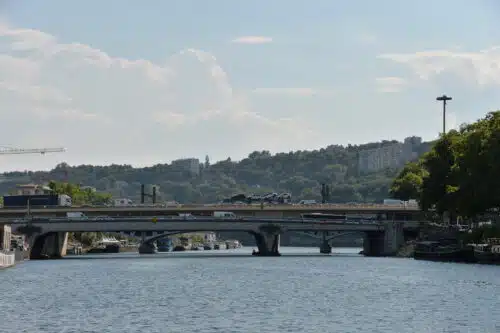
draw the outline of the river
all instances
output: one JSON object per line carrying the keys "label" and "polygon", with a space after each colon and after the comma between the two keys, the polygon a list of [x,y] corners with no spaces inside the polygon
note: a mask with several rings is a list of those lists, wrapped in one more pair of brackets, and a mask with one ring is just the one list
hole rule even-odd
{"label": "river", "polygon": [[335,249],[333,255],[319,255],[317,248],[283,248],[283,257],[266,258],[249,256],[251,248],[235,250],[174,253],[154,255],[122,254],[69,257],[62,260],[25,262],[13,268],[0,271],[0,284],[1,306],[0,332],[96,333],[217,332],[301,332],[314,333],[337,332],[390,332],[404,333],[475,332],[479,333],[500,332],[500,267],[449,263],[439,263],[396,258],[366,258],[356,254],[361,249]]}

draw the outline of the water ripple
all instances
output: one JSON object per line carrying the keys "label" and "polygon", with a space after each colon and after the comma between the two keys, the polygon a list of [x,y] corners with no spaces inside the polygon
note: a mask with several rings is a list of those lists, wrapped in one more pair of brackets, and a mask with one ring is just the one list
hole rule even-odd
{"label": "water ripple", "polygon": [[297,256],[275,258],[259,258],[235,256],[215,257],[168,256],[163,258],[128,256],[121,260],[111,257],[103,257],[99,260],[70,260],[27,262],[14,268],[0,272],[1,312],[4,316],[0,328],[0,332],[96,333],[151,332],[311,332],[399,332],[437,333],[442,332],[492,333],[500,331],[500,267],[473,265],[448,264],[389,258],[367,258],[355,256]]}

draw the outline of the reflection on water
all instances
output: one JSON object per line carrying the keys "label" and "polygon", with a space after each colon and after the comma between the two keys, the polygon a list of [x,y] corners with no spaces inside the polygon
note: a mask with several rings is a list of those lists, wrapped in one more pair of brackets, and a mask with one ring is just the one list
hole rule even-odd
{"label": "reflection on water", "polygon": [[[65,260],[72,259],[107,259],[111,258],[120,259],[141,258],[160,259],[165,258],[174,259],[183,258],[181,259],[192,258],[211,258],[234,257],[241,257],[264,258],[257,256],[251,256],[252,248],[250,247],[242,247],[242,248],[227,250],[213,250],[191,251],[167,252],[161,252],[154,254],[139,254],[136,252],[112,254],[99,254],[77,255],[69,255],[64,258]],[[283,257],[299,257],[306,256],[310,257],[315,256],[321,257],[328,256],[339,256],[362,257],[359,253],[362,249],[360,248],[339,248],[333,249],[331,254],[323,254],[319,253],[319,248],[281,247],[280,252]]]}
{"label": "reflection on water", "polygon": [[500,267],[418,261],[398,258],[367,258],[356,254],[361,249],[335,249],[333,255],[320,255],[318,248],[299,249],[282,247],[283,257],[251,257],[251,248],[222,251],[203,251],[168,253],[155,255],[119,254],[80,256],[63,260],[25,262],[12,269],[1,271],[2,318],[0,333],[25,332],[121,333],[126,332],[306,332],[310,333],[339,332],[418,332],[468,332],[487,333],[500,332]]}

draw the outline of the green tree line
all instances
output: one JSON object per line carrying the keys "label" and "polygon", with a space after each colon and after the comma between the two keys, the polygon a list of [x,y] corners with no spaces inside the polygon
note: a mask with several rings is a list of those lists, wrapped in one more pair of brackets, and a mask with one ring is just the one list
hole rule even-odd
{"label": "green tree line", "polygon": [[56,194],[64,194],[70,196],[74,205],[103,205],[110,204],[111,202],[112,195],[108,193],[98,192],[88,188],[82,189],[79,185],[63,182],[50,181],[48,185],[51,190]]}
{"label": "green tree line", "polygon": [[439,216],[447,212],[451,220],[459,216],[474,222],[483,214],[496,210],[500,207],[500,110],[489,113],[483,118],[471,124],[464,124],[457,130],[453,130],[440,137],[428,153],[424,154],[417,162],[407,164],[394,180],[390,190],[392,196],[402,200],[417,199],[421,207],[425,211],[434,210]]}
{"label": "green tree line", "polygon": [[[45,183],[51,179],[61,182],[68,181],[72,183],[95,187],[98,191],[109,193],[118,198],[123,197],[130,198],[136,202],[140,200],[140,184],[157,184],[158,194],[158,201],[177,201],[181,203],[214,203],[237,194],[261,194],[273,192],[291,192],[294,201],[305,199],[321,200],[321,184],[329,185],[331,202],[379,202],[388,197],[391,183],[399,170],[395,169],[386,169],[371,173],[360,173],[358,169],[359,153],[368,149],[381,148],[395,143],[397,141],[383,141],[363,145],[349,146],[332,145],[312,151],[300,151],[272,154],[268,151],[256,151],[239,161],[234,161],[229,158],[213,163],[207,158],[200,165],[200,172],[195,174],[181,168],[176,163],[155,165],[143,168],[135,168],[130,165],[95,166],[91,165],[70,166],[63,162],[48,172],[44,171],[12,172],[3,174],[5,178],[14,180],[0,183],[0,191],[6,192],[16,184],[15,179],[26,179],[22,182]],[[428,149],[429,143],[423,143],[415,152],[419,155]],[[78,196],[74,198],[75,204],[80,202],[79,197],[87,194],[77,192]]]}
{"label": "green tree line", "polygon": [[[101,192],[97,192],[90,189],[82,189],[80,185],[64,182],[50,181],[48,185],[53,192],[57,194],[64,194],[70,196],[74,205],[100,205],[109,204],[111,201],[111,194]],[[104,234],[99,232],[84,232],[82,233],[69,233],[69,239],[72,241],[77,241],[84,245],[89,246],[93,245],[102,238]]]}

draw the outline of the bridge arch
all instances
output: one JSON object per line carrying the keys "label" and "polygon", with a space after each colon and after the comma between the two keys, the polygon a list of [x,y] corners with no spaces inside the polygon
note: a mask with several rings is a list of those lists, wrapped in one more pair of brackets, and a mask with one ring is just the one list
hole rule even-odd
{"label": "bridge arch", "polygon": [[327,241],[329,242],[334,239],[339,238],[346,236],[355,234],[358,235],[363,236],[367,233],[363,231],[345,231],[333,233],[327,233],[327,235],[326,236],[324,232],[312,231],[298,231],[294,232],[297,233],[311,237]]}
{"label": "bridge arch", "polygon": [[326,240],[329,242],[334,239],[349,235],[353,235],[354,234],[363,236],[367,233],[364,232],[356,231],[348,231],[344,232],[340,232],[336,234],[334,234],[328,237],[326,237]]}
{"label": "bridge arch", "polygon": [[29,255],[29,259],[38,259],[59,258],[63,257],[66,253],[67,237],[67,233],[63,232],[44,232],[36,234],[29,236],[31,240],[30,242]]}

